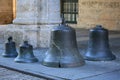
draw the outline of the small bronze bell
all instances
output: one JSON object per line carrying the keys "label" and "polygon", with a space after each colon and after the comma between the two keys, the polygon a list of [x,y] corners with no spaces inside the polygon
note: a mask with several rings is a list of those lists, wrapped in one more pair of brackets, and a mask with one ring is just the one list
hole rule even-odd
{"label": "small bronze bell", "polygon": [[50,47],[48,51],[47,51],[44,59],[43,60],[42,64],[49,67],[56,67],[60,68],[67,67],[78,67],[84,65],[85,62],[83,58],[80,54],[77,47],[76,36],[75,30],[67,25],[66,26],[64,22],[61,23],[63,24],[61,24],[57,27],[53,28],[51,32],[51,38]]}
{"label": "small bronze bell", "polygon": [[28,41],[23,41],[25,42],[21,45],[20,46],[19,53],[17,57],[15,58],[15,62],[25,63],[29,63],[36,62],[39,60],[34,56],[33,51],[33,49],[32,45],[28,44]]}
{"label": "small bronze bell", "polygon": [[90,30],[89,39],[88,48],[87,52],[85,56],[87,60],[96,61],[101,61],[114,60],[115,58],[115,57],[112,53],[109,47],[108,31],[108,30],[103,28],[101,25],[97,25],[96,27]]}
{"label": "small bronze bell", "polygon": [[5,44],[5,53],[2,54],[2,56],[7,57],[16,57],[18,54],[16,50],[16,47],[15,42],[12,41],[12,37],[11,36],[8,38],[8,42],[6,43]]}

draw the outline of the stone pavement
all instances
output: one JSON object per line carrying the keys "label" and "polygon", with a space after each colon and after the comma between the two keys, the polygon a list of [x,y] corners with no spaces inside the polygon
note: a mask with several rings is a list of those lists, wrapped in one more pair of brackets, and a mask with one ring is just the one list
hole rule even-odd
{"label": "stone pavement", "polygon": [[[29,75],[33,75],[29,77],[31,78],[27,78],[26,75],[22,74],[22,75],[26,77],[25,79],[23,79],[20,77],[22,76],[18,76],[14,79],[13,77],[11,80],[19,80],[17,78],[21,78],[21,79],[20,80],[40,80],[42,79],[41,77],[48,80],[52,79],[53,80],[120,80],[120,47],[120,32],[116,32],[112,31],[110,33],[110,46],[113,53],[114,54],[117,56],[117,59],[112,61],[95,61],[97,62],[90,61],[86,61],[86,63],[85,65],[81,67],[71,68],[54,68],[46,67],[40,64],[41,61],[44,56],[44,52],[45,53],[47,49],[35,49],[34,52],[35,56],[39,59],[39,62],[37,63],[31,63],[27,64],[19,63],[15,63],[13,58],[3,58],[0,54],[0,66],[3,67],[13,70],[15,70]],[[84,56],[85,53],[87,48],[88,32],[88,30],[81,30],[83,31],[78,30],[77,33],[77,40],[80,53]],[[4,52],[2,41],[1,39],[0,53]],[[1,73],[0,75],[0,79],[1,79],[4,80],[4,79],[1,78]],[[20,74],[17,72],[15,72],[15,74]],[[5,80],[8,80],[7,77],[6,78]],[[12,75],[11,76],[8,77],[9,79]],[[32,76],[36,76],[36,77],[32,77]],[[36,78],[37,76],[39,78]],[[82,41],[81,39],[82,37]],[[7,72],[6,70],[5,72]],[[12,74],[12,72],[10,73]],[[9,72],[8,73],[9,75]]]}
{"label": "stone pavement", "polygon": [[0,80],[46,80],[46,79],[34,77],[29,75],[23,74],[16,71],[9,70],[5,68],[1,68],[0,66]]}

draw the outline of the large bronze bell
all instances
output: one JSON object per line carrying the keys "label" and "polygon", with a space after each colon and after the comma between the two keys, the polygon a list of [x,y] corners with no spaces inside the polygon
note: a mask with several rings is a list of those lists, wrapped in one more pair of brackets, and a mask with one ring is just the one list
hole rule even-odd
{"label": "large bronze bell", "polygon": [[66,23],[63,23],[61,24],[57,27],[53,28],[51,32],[51,38],[50,47],[49,49],[46,53],[44,58],[42,64],[49,67],[55,67],[59,68],[68,67],[76,67],[84,65],[85,62],[83,58],[80,54],[77,47],[76,36],[75,30],[67,25],[64,24]]}
{"label": "large bronze bell", "polygon": [[85,56],[87,60],[96,61],[103,61],[114,60],[115,58],[115,57],[112,53],[109,47],[108,31],[108,30],[103,28],[101,25],[97,25],[96,27],[90,30],[89,39],[88,48],[87,52]]}
{"label": "large bronze bell", "polygon": [[28,44],[28,41],[23,41],[25,42],[21,45],[20,46],[19,53],[17,57],[16,57],[14,61],[16,62],[23,63],[28,63],[37,62],[39,60],[34,56],[33,51],[33,49],[32,45]]}
{"label": "large bronze bell", "polygon": [[18,54],[16,50],[16,46],[15,42],[12,41],[12,37],[11,36],[8,38],[8,42],[6,43],[5,44],[5,51],[2,55],[2,56],[7,57],[16,57]]}

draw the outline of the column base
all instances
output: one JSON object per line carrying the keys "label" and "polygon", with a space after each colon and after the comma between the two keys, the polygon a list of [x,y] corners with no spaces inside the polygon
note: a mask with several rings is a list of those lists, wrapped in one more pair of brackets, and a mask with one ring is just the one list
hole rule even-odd
{"label": "column base", "polygon": [[4,41],[7,41],[8,36],[12,36],[14,40],[15,41],[17,46],[19,46],[24,40],[28,40],[31,45],[33,45],[34,48],[41,48],[39,47],[45,48],[49,47],[50,40],[51,30],[53,27],[58,26],[56,25],[17,25],[12,24],[8,25],[4,33]]}

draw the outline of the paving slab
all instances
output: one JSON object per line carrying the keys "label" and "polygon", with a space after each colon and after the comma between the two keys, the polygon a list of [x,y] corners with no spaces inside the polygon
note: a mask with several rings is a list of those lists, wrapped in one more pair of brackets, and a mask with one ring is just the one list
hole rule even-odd
{"label": "paving slab", "polygon": [[82,79],[79,80],[120,80],[120,76],[119,78],[120,74],[120,70],[116,70],[118,71],[115,71],[108,73],[94,76]]}
{"label": "paving slab", "polygon": [[[89,80],[86,78],[94,76],[102,75],[116,71],[120,70],[120,58],[115,59],[117,60],[109,61],[102,61],[96,62],[90,61],[86,61],[86,64],[85,65],[81,67],[71,68],[54,68],[48,67],[41,65],[42,58],[44,58],[44,55],[47,49],[36,49],[38,50],[34,50],[35,57],[36,56],[39,60],[39,62],[35,63],[16,63],[14,62],[14,58],[5,58],[0,55],[0,66],[2,66],[12,69],[19,71],[24,72],[27,74],[30,74],[35,75],[39,77],[41,77],[41,76],[49,79],[56,80],[82,80],[80,79]],[[4,51],[5,50],[1,50],[0,52],[3,53]],[[118,76],[119,77],[120,79],[120,76]],[[108,74],[107,76],[109,76]]]}
{"label": "paving slab", "polygon": [[48,79],[40,78],[36,77],[24,74],[20,73],[16,71],[10,70],[5,68],[1,68],[0,66],[0,80],[46,80]]}

